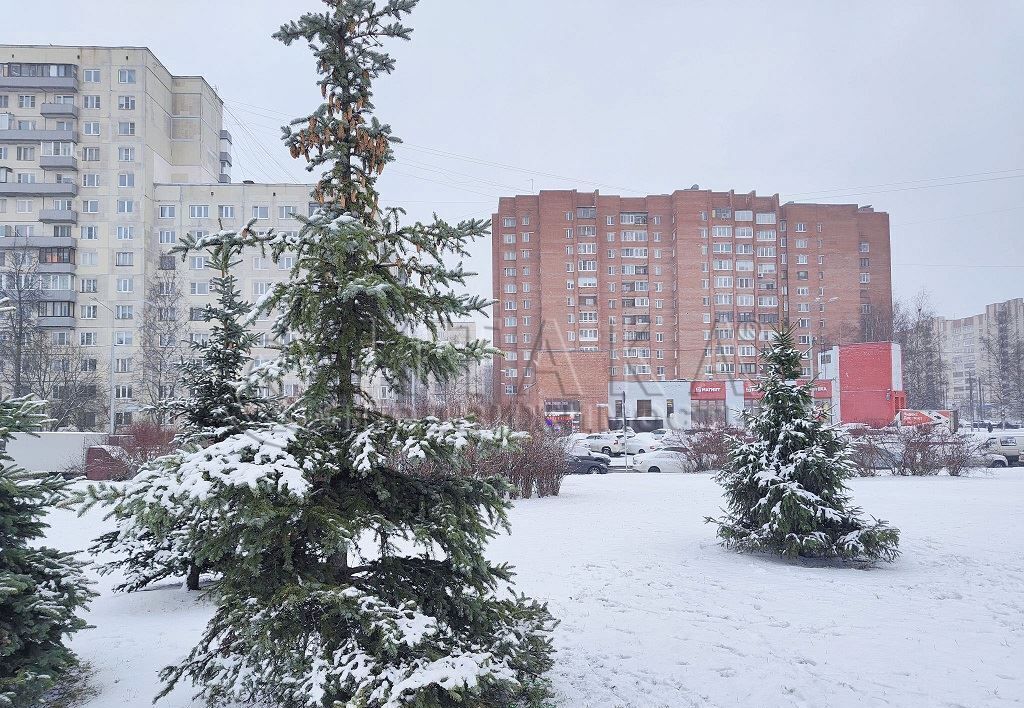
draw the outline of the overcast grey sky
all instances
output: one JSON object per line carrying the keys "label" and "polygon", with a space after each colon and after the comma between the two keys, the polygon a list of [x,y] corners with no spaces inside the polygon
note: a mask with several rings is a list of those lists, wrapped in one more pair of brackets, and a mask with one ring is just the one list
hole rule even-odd
{"label": "overcast grey sky", "polygon": [[[1024,4],[1021,0],[807,1],[616,0],[423,0],[410,20],[414,41],[389,48],[399,61],[396,73],[378,82],[377,113],[407,142],[381,181],[385,201],[406,206],[414,218],[428,218],[432,210],[449,219],[490,215],[499,195],[569,187],[627,194],[663,193],[696,183],[708,188],[779,193],[783,200],[869,203],[891,214],[895,295],[911,296],[923,287],[931,292],[940,314],[971,315],[990,302],[1024,296],[1024,47]],[[235,138],[235,178],[281,181],[309,180],[278,143],[280,122],[307,112],[319,102],[310,55],[304,47],[286,48],[269,37],[281,22],[323,4],[315,0],[50,0],[34,3],[4,2],[3,43],[146,45],[176,74],[203,74],[226,100],[228,126]],[[477,246],[472,265],[484,272],[477,290],[489,296],[489,243]]]}

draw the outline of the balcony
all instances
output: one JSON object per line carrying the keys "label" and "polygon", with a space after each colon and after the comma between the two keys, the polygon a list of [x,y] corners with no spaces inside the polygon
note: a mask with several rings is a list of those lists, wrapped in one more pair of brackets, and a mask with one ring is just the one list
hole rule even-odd
{"label": "balcony", "polygon": [[73,156],[65,156],[55,155],[51,156],[43,155],[39,159],[40,167],[45,170],[49,169],[74,170],[78,170],[77,159]]}
{"label": "balcony", "polygon": [[5,130],[0,130],[0,143],[37,143],[45,141],[62,142],[78,142],[78,132],[74,130],[34,130],[9,129]]}
{"label": "balcony", "polygon": [[39,211],[39,221],[43,223],[78,223],[78,211],[70,210],[44,209]]}
{"label": "balcony", "polygon": [[231,183],[231,179],[230,175],[225,174],[221,173],[218,178],[218,182],[223,184],[227,184]]}
{"label": "balcony", "polygon": [[55,328],[66,329],[75,327],[76,321],[74,317],[66,317],[60,316],[54,317],[38,316],[34,321],[37,326],[41,328]]}
{"label": "balcony", "polygon": [[10,248],[43,247],[72,247],[75,243],[73,239],[65,237],[57,237],[50,234],[38,234],[26,237],[20,229],[10,225],[1,225],[0,230],[0,249]]}
{"label": "balcony", "polygon": [[68,103],[43,103],[41,106],[41,116],[46,117],[63,118],[65,117],[78,118],[79,113],[78,109],[75,105]]}
{"label": "balcony", "polygon": [[78,188],[76,184],[68,182],[54,183],[38,182],[32,183],[0,182],[0,196],[8,197],[13,196],[77,196]]}
{"label": "balcony", "polygon": [[227,152],[221,151],[219,154],[219,159],[221,163],[227,163],[228,165],[232,165],[232,161],[231,154]]}
{"label": "balcony", "polygon": [[63,91],[67,90],[77,92],[79,88],[78,78],[74,76],[18,76],[0,75],[0,91],[28,89]]}
{"label": "balcony", "polygon": [[220,130],[220,139],[229,142],[227,143],[232,143],[232,138],[230,132],[227,130]]}
{"label": "balcony", "polygon": [[46,273],[68,273],[73,274],[77,266],[73,263],[55,263],[39,262],[36,264],[37,272],[41,274]]}

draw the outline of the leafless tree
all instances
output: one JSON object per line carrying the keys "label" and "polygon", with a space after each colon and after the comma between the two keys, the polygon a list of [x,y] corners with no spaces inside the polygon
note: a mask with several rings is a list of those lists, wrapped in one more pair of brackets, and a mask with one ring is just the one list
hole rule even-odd
{"label": "leafless tree", "polygon": [[901,345],[903,360],[904,384],[909,407],[920,409],[942,409],[946,407],[946,386],[949,374],[941,349],[942,343],[934,327],[935,313],[929,295],[922,290],[912,302],[894,301],[892,330],[893,340]]}
{"label": "leafless tree", "polygon": [[183,385],[180,378],[179,362],[190,355],[189,332],[186,302],[176,270],[160,270],[147,281],[146,290],[147,294],[140,331],[140,341],[137,394],[142,404],[151,408],[154,422],[164,423],[160,407],[161,402],[179,396]]}
{"label": "leafless tree", "polygon": [[1024,324],[1013,309],[997,305],[994,324],[982,338],[983,353],[987,372],[989,402],[994,405],[1003,422],[1012,417],[1019,421],[1024,417]]}
{"label": "leafless tree", "polygon": [[4,311],[0,315],[0,384],[14,396],[26,395],[30,391],[25,382],[26,368],[28,364],[27,351],[39,340],[43,333],[37,326],[36,316],[42,295],[40,278],[30,250],[0,250],[0,297],[7,301]]}

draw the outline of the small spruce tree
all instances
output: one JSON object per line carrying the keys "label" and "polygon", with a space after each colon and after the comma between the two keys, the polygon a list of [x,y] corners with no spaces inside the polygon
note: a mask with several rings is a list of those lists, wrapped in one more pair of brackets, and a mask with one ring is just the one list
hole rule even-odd
{"label": "small spruce tree", "polygon": [[116,527],[98,538],[89,551],[95,554],[109,552],[117,558],[99,566],[100,573],[123,572],[126,580],[116,589],[133,592],[163,579],[185,576],[187,589],[198,590],[201,572],[218,572],[224,556],[232,551],[220,543],[221,537],[207,533],[211,516],[222,512],[221,499],[212,501],[178,493],[181,467],[195,455],[273,417],[268,398],[259,396],[260,371],[247,375],[246,370],[251,362],[249,352],[257,336],[247,329],[252,305],[242,299],[238,279],[233,273],[244,245],[237,232],[223,231],[197,239],[189,235],[174,250],[185,258],[194,253],[203,254],[217,275],[210,280],[215,301],[204,308],[204,320],[210,323],[209,337],[192,339],[193,357],[180,363],[181,388],[189,394],[184,398],[164,401],[162,407],[177,426],[176,452],[147,463],[133,480],[123,485],[89,485],[84,495],[80,514],[97,504],[113,507],[107,516],[116,519]]}
{"label": "small spruce tree", "polygon": [[727,467],[715,477],[725,489],[727,516],[707,521],[718,525],[718,535],[726,545],[742,551],[763,551],[787,557],[830,558],[867,561],[893,560],[898,554],[899,531],[883,521],[861,519],[861,510],[853,506],[844,481],[854,474],[845,433],[827,423],[813,404],[810,383],[796,382],[801,373],[800,352],[795,348],[792,329],[787,325],[777,332],[775,342],[762,353],[764,372],[758,388],[764,393],[759,414],[744,414],[752,441],[734,440]]}
{"label": "small spruce tree", "polygon": [[217,589],[218,606],[201,642],[180,665],[164,669],[165,694],[181,679],[190,679],[209,702],[253,701],[288,708],[356,707],[485,708],[542,705],[547,700],[553,620],[545,607],[514,593],[511,568],[484,558],[487,541],[507,523],[509,486],[501,480],[471,477],[466,450],[497,450],[515,438],[509,429],[485,430],[468,420],[397,419],[374,410],[359,387],[360,376],[378,373],[398,388],[409,384],[410,369],[443,382],[492,351],[482,340],[460,346],[419,339],[408,334],[423,326],[435,335],[455,319],[486,311],[488,300],[453,292],[465,285],[466,243],[488,230],[485,221],[400,225],[400,210],[381,210],[374,181],[392,157],[390,129],[372,117],[371,83],[395,65],[381,47],[388,38],[408,39],[410,31],[400,22],[417,1],[325,0],[328,8],[283,26],[276,36],[286,44],[304,39],[316,55],[323,105],[284,131],[291,153],[325,169],[312,194],[320,207],[295,234],[250,234],[253,243],[267,247],[279,263],[286,253],[295,258],[290,282],[276,287],[259,308],[277,315],[274,327],[283,344],[279,366],[300,375],[307,385],[287,422],[272,428],[252,429],[223,442],[218,456],[194,457],[179,490],[225,501],[226,511],[208,531],[239,551],[229,560]]}
{"label": "small spruce tree", "polygon": [[[87,627],[86,622],[75,613],[85,608],[93,594],[74,554],[36,545],[48,526],[42,520],[53,504],[66,496],[66,483],[61,477],[31,474],[18,467],[0,444],[0,707],[31,706],[67,672],[77,665],[76,656],[64,645],[64,637]],[[35,433],[46,419],[43,413],[45,403],[27,398],[0,400],[0,443],[8,443],[15,433]]]}

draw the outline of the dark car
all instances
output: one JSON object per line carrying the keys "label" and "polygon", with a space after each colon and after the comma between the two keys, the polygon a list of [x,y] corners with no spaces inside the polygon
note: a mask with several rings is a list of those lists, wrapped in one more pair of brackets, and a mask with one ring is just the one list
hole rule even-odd
{"label": "dark car", "polygon": [[578,449],[568,455],[568,470],[570,474],[605,474],[609,472],[610,458],[605,455]]}

